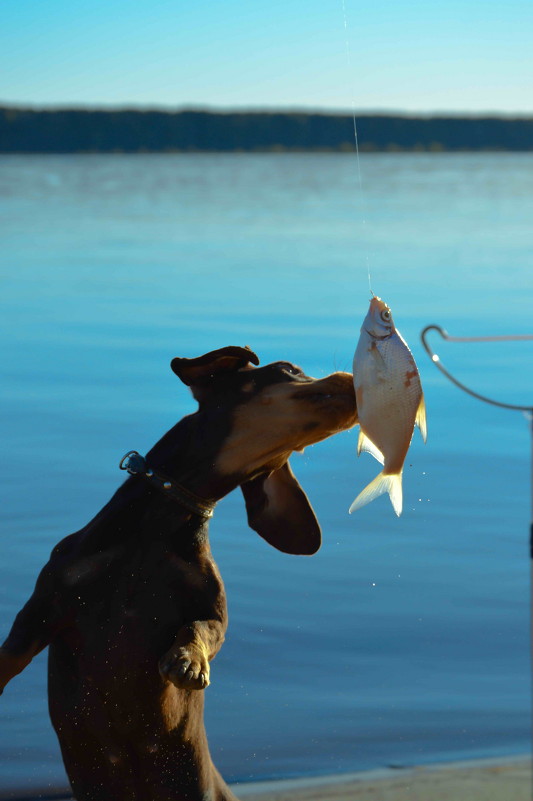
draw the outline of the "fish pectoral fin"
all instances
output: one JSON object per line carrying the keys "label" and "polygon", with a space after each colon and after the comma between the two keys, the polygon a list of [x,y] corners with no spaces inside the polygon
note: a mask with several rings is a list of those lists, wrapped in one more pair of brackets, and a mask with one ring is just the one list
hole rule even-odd
{"label": "fish pectoral fin", "polygon": [[364,432],[360,428],[357,450],[358,457],[362,451],[370,454],[379,462],[383,465],[384,463],[384,456],[377,446],[372,442]]}
{"label": "fish pectoral fin", "polygon": [[397,516],[401,515],[403,503],[402,480],[402,474],[386,474],[381,472],[356,498],[349,509],[349,514],[369,503],[384,493],[388,493],[394,510]]}
{"label": "fish pectoral fin", "polygon": [[426,408],[425,403],[424,395],[422,394],[417,411],[415,420],[415,424],[419,427],[424,443],[426,442],[427,438]]}
{"label": "fish pectoral fin", "polygon": [[374,363],[375,371],[375,377],[378,381],[382,381],[386,380],[387,374],[387,365],[383,356],[375,342],[372,343],[373,346],[369,350],[370,355]]}

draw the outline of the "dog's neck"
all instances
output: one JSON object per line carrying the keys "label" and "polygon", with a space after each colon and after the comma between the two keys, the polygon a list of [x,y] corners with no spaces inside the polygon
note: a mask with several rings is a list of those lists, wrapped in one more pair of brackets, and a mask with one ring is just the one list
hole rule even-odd
{"label": "dog's neck", "polygon": [[[168,496],[140,476],[130,476],[117,490],[110,500],[87,527],[87,547],[91,550],[110,545],[99,541],[100,523],[112,521],[111,528],[115,533],[116,542],[131,541],[132,536],[147,540],[166,538],[172,547],[187,548],[204,547],[208,542],[208,520],[182,505],[174,497]],[[212,469],[218,447],[205,442],[204,420],[197,414],[183,419],[165,434],[145,455],[148,466],[160,471],[192,493],[206,500],[217,501],[238,485],[238,480],[219,482]],[[202,429],[202,449],[198,448],[199,429]]]}
{"label": "dog's neck", "polygon": [[157,541],[165,540],[171,549],[177,550],[185,556],[190,552],[194,552],[209,545],[209,519],[194,513],[180,504],[172,498],[167,498],[156,490],[148,488],[141,488],[141,494],[144,490],[144,511],[136,526],[139,538],[151,541]]}
{"label": "dog's neck", "polygon": [[155,470],[160,470],[185,489],[201,499],[215,503],[239,486],[248,476],[232,475],[219,475],[215,469],[219,454],[224,442],[230,433],[231,423],[227,414],[221,409],[206,409],[197,412],[182,419],[160,439],[146,455],[147,463]]}
{"label": "dog's neck", "polygon": [[208,548],[208,522],[149,485],[140,477],[130,476],[118,489],[101,511],[91,520],[84,530],[84,543],[82,553],[90,554],[115,547],[132,546],[136,543],[142,547],[153,542],[166,541],[169,549],[180,553],[186,558],[189,553],[194,554],[200,548]]}

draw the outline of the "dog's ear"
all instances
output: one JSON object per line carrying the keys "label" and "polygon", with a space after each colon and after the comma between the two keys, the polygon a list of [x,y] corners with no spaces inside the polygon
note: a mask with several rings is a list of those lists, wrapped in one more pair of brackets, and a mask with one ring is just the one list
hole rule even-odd
{"label": "dog's ear", "polygon": [[245,482],[241,486],[246,505],[249,526],[262,536],[267,542],[282,552],[299,555],[310,555],[319,550],[321,543],[321,529],[308,498],[295,477],[287,461],[282,467],[271,472]]}
{"label": "dog's ear", "polygon": [[232,372],[251,364],[259,365],[259,357],[248,347],[228,346],[211,352],[196,358],[174,358],[171,362],[171,368],[184,384],[190,386],[196,399],[201,400],[205,395],[211,381],[222,374]]}

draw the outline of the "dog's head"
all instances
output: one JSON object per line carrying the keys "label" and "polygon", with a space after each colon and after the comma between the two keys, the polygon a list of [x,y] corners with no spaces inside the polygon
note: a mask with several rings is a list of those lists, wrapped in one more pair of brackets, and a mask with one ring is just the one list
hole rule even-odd
{"label": "dog's head", "polygon": [[321,536],[320,529],[311,505],[292,472],[288,460],[293,450],[301,450],[355,424],[357,420],[355,396],[351,374],[338,372],[321,379],[314,379],[289,362],[276,362],[260,368],[258,356],[248,348],[226,347],[193,359],[176,358],[172,360],[171,368],[181,380],[190,387],[199,404],[206,435],[217,442],[213,460],[213,474],[225,487],[232,488],[240,484],[245,499],[250,526],[275,547],[288,553],[311,554],[320,548]]}

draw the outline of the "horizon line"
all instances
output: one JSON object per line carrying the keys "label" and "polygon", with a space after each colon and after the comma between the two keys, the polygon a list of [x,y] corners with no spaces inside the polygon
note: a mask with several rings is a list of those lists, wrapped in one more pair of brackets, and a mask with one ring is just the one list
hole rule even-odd
{"label": "horizon line", "polygon": [[173,114],[185,112],[217,114],[295,114],[316,115],[336,117],[352,116],[359,117],[372,116],[418,118],[457,118],[478,119],[482,118],[523,119],[533,118],[533,111],[517,111],[487,110],[483,111],[449,110],[411,110],[387,108],[362,108],[355,111],[351,109],[339,109],[319,107],[308,107],[288,106],[284,107],[266,106],[247,106],[229,107],[206,104],[187,104],[173,105],[134,103],[115,104],[63,103],[32,103],[4,101],[0,99],[0,109],[7,109],[15,111],[54,112],[69,111],[102,112],[155,112]]}

